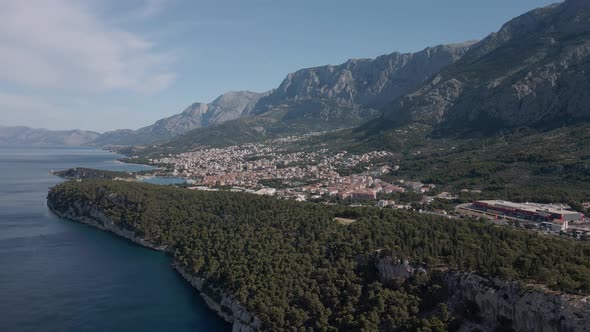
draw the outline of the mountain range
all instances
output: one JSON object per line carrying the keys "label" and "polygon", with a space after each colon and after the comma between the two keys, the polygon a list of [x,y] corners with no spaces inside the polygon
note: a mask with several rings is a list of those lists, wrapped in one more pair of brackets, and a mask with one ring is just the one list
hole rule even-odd
{"label": "mountain range", "polygon": [[466,134],[470,135],[493,134],[511,128],[524,127],[549,129],[590,119],[590,34],[590,0],[569,0],[564,2],[531,11],[508,22],[499,30],[475,45],[458,61],[448,66],[417,88],[385,107],[383,116],[365,127],[383,130],[395,128],[405,124],[421,123],[433,126],[439,134],[448,135]]}
{"label": "mountain range", "polygon": [[254,108],[254,113],[260,114],[272,110],[280,105],[287,103],[294,103],[304,100],[327,99],[342,105],[360,105],[364,107],[378,109],[410,90],[442,69],[462,57],[475,42],[457,44],[441,45],[427,48],[415,53],[402,53],[396,52],[373,59],[352,59],[342,64],[334,66],[330,65],[299,70],[293,73],[288,74],[281,84],[267,96],[261,99]]}
{"label": "mountain range", "polygon": [[340,65],[332,65],[303,69],[287,75],[278,88],[271,91],[250,108],[249,112],[243,112],[241,117],[218,125],[193,130],[162,145],[163,149],[188,150],[204,146],[220,146],[261,139],[275,135],[298,134],[313,131],[354,127],[369,120],[376,118],[381,114],[380,108],[418,85],[445,67],[461,58],[475,42],[467,42],[459,44],[441,45],[427,48],[415,53],[400,53],[396,52],[373,59],[352,59]]}
{"label": "mountain range", "polygon": [[0,126],[0,145],[11,144],[36,145],[65,145],[72,146],[88,144],[98,138],[100,134],[92,131],[74,130],[66,130],[58,131],[43,129],[37,129],[21,126],[8,127],[4,126]]}
{"label": "mountain range", "polygon": [[231,91],[220,96],[210,103],[194,103],[188,107],[182,112],[173,116],[159,120],[153,124],[136,130],[125,129],[106,132],[96,139],[92,144],[101,146],[108,145],[136,145],[151,144],[159,142],[163,142],[197,128],[207,127],[222,123],[226,121],[238,118],[249,113],[251,109],[260,98],[266,94],[247,91]]}
{"label": "mountain range", "polygon": [[[331,129],[355,126],[380,115],[378,109],[460,58],[475,42],[468,42],[460,44],[442,45],[427,48],[417,53],[402,53],[396,52],[373,59],[352,59],[342,64],[302,69],[288,75],[276,89],[265,93],[259,93],[243,91],[223,94],[209,104],[195,103],[179,114],[158,121],[154,124],[137,130],[118,130],[105,133],[92,143],[96,145],[140,145],[161,143],[176,137],[187,148],[201,144],[232,143],[273,134],[301,133],[313,130]],[[190,137],[181,136],[190,131]],[[231,122],[221,126],[226,120]],[[174,141],[170,145],[180,144]]]}
{"label": "mountain range", "polygon": [[189,132],[162,145],[163,149],[168,151],[187,150],[209,145],[226,145],[261,139],[272,134],[295,133],[349,127],[365,122],[356,128],[356,140],[368,141],[368,145],[380,145],[391,137],[393,132],[403,127],[419,125],[424,135],[435,137],[479,137],[493,135],[521,128],[545,130],[588,122],[590,118],[590,74],[590,0],[568,0],[560,3],[533,10],[511,20],[481,41],[452,45],[443,45],[412,54],[395,53],[370,60],[350,60],[340,66],[326,66],[301,70],[288,75],[278,88],[259,100],[252,110],[252,116],[227,122],[221,125]]}
{"label": "mountain range", "polygon": [[351,59],[342,64],[302,69],[288,75],[277,88],[265,93],[246,92],[229,92],[208,103],[195,103],[181,113],[158,121],[152,125],[136,130],[119,130],[105,133],[90,141],[79,139],[82,143],[98,145],[156,145],[165,150],[188,150],[205,146],[219,146],[257,140],[278,135],[306,133],[312,131],[356,127],[357,139],[383,140],[384,134],[405,126],[417,124],[428,126],[435,136],[491,135],[516,128],[548,129],[590,120],[590,74],[590,0],[567,0],[560,3],[537,9],[513,19],[481,41],[430,47],[415,53],[393,53],[372,59]]}

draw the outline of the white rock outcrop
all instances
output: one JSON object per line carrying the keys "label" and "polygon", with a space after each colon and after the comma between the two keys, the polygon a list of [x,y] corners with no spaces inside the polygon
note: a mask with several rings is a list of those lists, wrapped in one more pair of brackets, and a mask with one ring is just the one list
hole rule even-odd
{"label": "white rock outcrop", "polygon": [[389,256],[381,257],[376,259],[375,264],[379,274],[379,278],[381,282],[387,282],[396,279],[400,280],[404,280],[409,277],[413,275],[417,270],[408,260],[402,260]]}
{"label": "white rock outcrop", "polygon": [[476,305],[480,316],[484,321],[484,325],[492,329],[500,326],[501,322],[508,323],[514,331],[534,331],[545,332],[568,331],[590,331],[590,297],[563,294],[542,289],[524,286],[516,282],[503,281],[497,278],[486,278],[473,273],[448,273],[446,279],[448,288],[452,298],[450,302]]}

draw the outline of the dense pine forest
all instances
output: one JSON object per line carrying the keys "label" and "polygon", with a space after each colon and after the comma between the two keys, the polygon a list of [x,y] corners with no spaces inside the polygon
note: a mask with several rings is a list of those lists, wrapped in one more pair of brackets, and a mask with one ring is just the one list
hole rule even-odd
{"label": "dense pine forest", "polygon": [[110,180],[118,178],[121,179],[135,179],[135,174],[141,174],[145,172],[139,172],[133,173],[129,172],[115,171],[103,170],[79,167],[58,171],[52,171],[52,174],[67,179],[110,179]]}
{"label": "dense pine forest", "polygon": [[[543,284],[552,289],[578,294],[590,294],[590,244],[509,228],[489,225],[473,220],[451,220],[409,212],[374,208],[353,208],[342,206],[295,202],[247,194],[224,192],[196,192],[179,188],[103,180],[85,180],[81,182],[66,182],[51,189],[47,198],[55,210],[64,211],[74,207],[75,202],[97,207],[122,228],[131,230],[154,244],[166,245],[173,250],[175,260],[187,270],[206,279],[211,285],[222,286],[231,292],[271,330],[293,330],[294,326],[306,330],[330,331],[343,330],[426,331],[443,331],[456,328],[467,313],[449,313],[445,304],[446,291],[443,275],[447,270],[476,271],[483,276],[496,276],[525,283]],[[388,255],[424,264],[428,273],[419,273],[402,282],[380,282],[375,266],[375,257]],[[334,221],[335,217],[355,219],[354,223],[343,225]]]}

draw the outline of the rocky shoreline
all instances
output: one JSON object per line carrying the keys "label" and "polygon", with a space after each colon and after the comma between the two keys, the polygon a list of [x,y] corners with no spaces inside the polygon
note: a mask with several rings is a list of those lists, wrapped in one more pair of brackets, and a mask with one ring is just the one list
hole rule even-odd
{"label": "rocky shoreline", "polygon": [[[444,275],[449,297],[447,301],[448,307],[453,311],[460,311],[467,306],[470,311],[476,310],[478,318],[473,322],[467,320],[460,331],[466,331],[472,328],[484,330],[492,330],[504,327],[509,327],[516,331],[590,331],[590,297],[563,294],[536,287],[528,287],[519,283],[481,276],[474,273],[450,271]],[[204,279],[190,273],[174,262],[173,267],[192,287],[199,291],[200,295],[211,310],[232,325],[232,332],[251,332],[261,330],[263,325],[260,319],[251,313],[239,302],[235,296],[216,285],[209,283]],[[128,230],[120,228],[102,212],[90,203],[76,202],[66,207],[56,208],[49,198],[47,204],[51,211],[62,218],[86,224],[122,237],[142,246],[155,250],[171,253],[173,248],[166,246],[158,246]],[[420,266],[413,266],[410,262],[397,259],[393,257],[386,256],[376,258],[375,265],[382,283],[394,279],[405,279],[416,273],[427,272]]]}
{"label": "rocky shoreline", "polygon": [[[235,296],[217,287],[213,286],[207,284],[205,279],[193,275],[185,270],[175,262],[171,265],[191,286],[197,290],[209,308],[228,323],[232,324],[232,332],[251,332],[261,330],[262,322],[238,302]],[[47,207],[58,217],[72,221],[79,222],[122,237],[134,243],[153,250],[172,253],[172,248],[165,246],[157,246],[140,237],[136,236],[134,232],[120,228],[100,211],[97,209],[77,202],[66,211],[61,211],[54,206],[51,200],[47,200]],[[205,287],[214,292],[216,299],[205,293]],[[85,215],[75,212],[77,211],[85,211]]]}
{"label": "rocky shoreline", "polygon": [[218,302],[205,293],[206,281],[189,273],[177,264],[175,263],[173,267],[180,275],[196,289],[200,292],[200,295],[204,300],[210,309],[214,311],[226,321],[232,324],[232,332],[248,332],[260,330],[262,325],[260,320],[249,312],[240,304],[234,296],[217,288],[211,288],[220,299]]}

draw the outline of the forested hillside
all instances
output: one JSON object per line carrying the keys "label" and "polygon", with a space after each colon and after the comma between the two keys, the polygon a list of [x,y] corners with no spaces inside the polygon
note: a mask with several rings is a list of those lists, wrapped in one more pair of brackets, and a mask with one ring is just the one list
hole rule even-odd
{"label": "forested hillside", "polygon": [[[548,237],[516,229],[495,227],[471,220],[450,220],[401,211],[372,208],[354,208],[278,200],[274,198],[225,192],[195,192],[178,188],[101,180],[87,180],[80,182],[67,182],[54,187],[48,194],[49,205],[55,211],[72,211],[79,215],[89,215],[88,207],[94,207],[103,212],[120,227],[132,231],[156,245],[167,245],[173,249],[175,258],[185,269],[204,278],[212,285],[221,286],[236,295],[241,303],[262,320],[264,328],[275,330],[287,330],[294,326],[318,330],[444,331],[457,326],[464,318],[462,313],[449,314],[444,304],[446,291],[441,274],[445,270],[476,271],[481,274],[546,285],[553,289],[573,293],[590,293],[590,244],[554,237]],[[389,255],[425,264],[428,273],[417,274],[403,282],[380,282],[375,267],[376,255]],[[335,217],[354,218],[357,222],[344,226],[334,221]]]}

